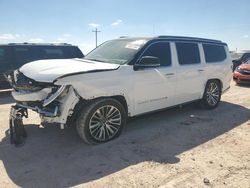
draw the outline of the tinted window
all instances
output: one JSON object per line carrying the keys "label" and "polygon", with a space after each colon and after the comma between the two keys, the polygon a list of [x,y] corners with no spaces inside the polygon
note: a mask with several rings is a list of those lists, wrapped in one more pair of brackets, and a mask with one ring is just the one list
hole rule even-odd
{"label": "tinted window", "polygon": [[58,58],[59,59],[64,57],[63,54],[63,50],[58,48],[50,48],[46,49],[45,47],[44,51],[45,55],[44,53],[45,56],[43,56],[47,59],[54,59]]}
{"label": "tinted window", "polygon": [[12,58],[10,56],[10,48],[5,46],[1,46],[0,49],[0,71],[3,71],[4,72],[8,70],[12,69]]}
{"label": "tinted window", "polygon": [[14,50],[16,61],[18,65],[22,65],[28,62],[32,61],[36,59],[35,57],[36,55],[30,50],[32,49],[28,47],[24,47],[20,46],[22,47],[15,47]]}
{"label": "tinted window", "polygon": [[181,65],[192,64],[196,64],[200,63],[200,56],[199,51],[198,44],[192,43],[176,43],[176,47],[178,56],[179,64]]}
{"label": "tinted window", "polygon": [[0,63],[3,63],[5,59],[6,55],[6,52],[4,48],[0,48]]}
{"label": "tinted window", "polygon": [[222,61],[225,59],[226,59],[226,54],[224,46],[220,45],[204,44],[203,45],[204,52],[205,56],[205,59],[207,63],[213,62],[217,62]]}
{"label": "tinted window", "polygon": [[73,47],[75,46],[72,47],[69,49],[71,53],[70,52],[70,57],[73,58],[83,58],[84,56],[78,47]]}
{"label": "tinted window", "polygon": [[143,56],[151,56],[158,57],[160,61],[161,66],[167,66],[171,65],[171,57],[170,44],[167,42],[157,42],[159,43],[155,43],[150,46],[147,49],[143,54]]}

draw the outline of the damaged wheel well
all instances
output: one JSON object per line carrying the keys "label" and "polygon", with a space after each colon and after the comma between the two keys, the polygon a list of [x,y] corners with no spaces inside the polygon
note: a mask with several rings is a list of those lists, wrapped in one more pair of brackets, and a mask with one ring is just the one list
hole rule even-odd
{"label": "damaged wheel well", "polygon": [[74,110],[73,114],[69,117],[68,116],[67,125],[71,125],[74,124],[75,120],[77,117],[79,111],[86,106],[86,105],[94,100],[100,99],[103,98],[111,98],[116,100],[120,102],[123,106],[126,112],[126,115],[128,115],[128,107],[125,97],[121,95],[116,95],[114,96],[100,97],[93,99],[90,100],[86,100],[82,98],[81,97],[78,103],[77,103],[74,109]]}

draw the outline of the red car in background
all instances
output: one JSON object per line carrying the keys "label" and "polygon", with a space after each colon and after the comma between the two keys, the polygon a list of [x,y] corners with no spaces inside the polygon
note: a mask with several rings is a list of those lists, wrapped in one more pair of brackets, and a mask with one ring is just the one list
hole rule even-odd
{"label": "red car in background", "polygon": [[236,68],[233,74],[233,78],[236,83],[239,84],[248,84],[246,83],[250,84],[250,58],[249,60],[242,64],[237,67]]}

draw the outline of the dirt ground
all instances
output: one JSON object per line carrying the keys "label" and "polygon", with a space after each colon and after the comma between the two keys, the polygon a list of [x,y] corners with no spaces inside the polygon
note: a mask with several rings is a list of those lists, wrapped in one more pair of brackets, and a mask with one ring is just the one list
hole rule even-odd
{"label": "dirt ground", "polygon": [[39,117],[34,113],[30,113],[30,118],[25,122],[28,137],[24,146],[17,148],[9,144],[8,125],[8,117],[10,106],[13,101],[6,93],[2,93],[0,99],[0,187],[73,187],[136,187],[221,187],[250,188],[250,87],[242,86],[237,86],[232,82],[230,90],[222,98],[222,102],[216,110],[202,110],[194,104],[187,105],[181,108],[176,108],[134,118],[130,121],[122,135],[117,139],[109,143],[93,146],[85,145],[78,137],[74,129],[70,128],[61,131],[58,126],[53,125],[43,128],[39,128]]}

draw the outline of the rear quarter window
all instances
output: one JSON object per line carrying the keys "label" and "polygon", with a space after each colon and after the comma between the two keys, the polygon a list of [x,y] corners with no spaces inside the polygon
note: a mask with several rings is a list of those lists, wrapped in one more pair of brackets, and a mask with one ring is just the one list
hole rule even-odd
{"label": "rear quarter window", "polygon": [[84,56],[80,49],[78,47],[74,46],[70,48],[71,50],[70,58],[83,58]]}
{"label": "rear quarter window", "polygon": [[207,44],[203,44],[202,43],[205,56],[205,59],[207,63],[220,62],[226,59],[226,54],[225,47],[222,45]]}

